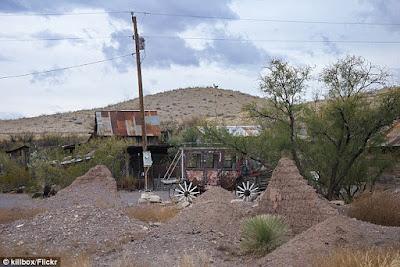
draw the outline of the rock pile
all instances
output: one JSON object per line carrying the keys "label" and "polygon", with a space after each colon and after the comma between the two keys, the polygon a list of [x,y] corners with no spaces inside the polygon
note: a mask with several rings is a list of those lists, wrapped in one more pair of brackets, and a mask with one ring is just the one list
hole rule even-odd
{"label": "rock pile", "polygon": [[[159,226],[149,233],[145,239],[132,242],[126,245],[123,250],[130,252],[130,257],[133,262],[143,262],[143,266],[182,266],[180,261],[184,255],[190,255],[194,258],[198,258],[202,254],[204,257],[204,266],[232,266],[232,256],[231,251],[239,252],[239,241],[241,222],[245,215],[239,203],[233,204],[229,202],[235,197],[231,192],[225,190],[220,187],[211,187],[204,193],[195,199],[192,205],[180,211],[177,216],[166,223]],[[121,254],[116,254],[111,261],[121,257]]]}
{"label": "rock pile", "polygon": [[12,252],[23,250],[30,255],[42,254],[42,256],[51,254],[55,255],[64,254],[74,256],[84,253],[90,254],[103,253],[117,249],[125,243],[142,236],[148,230],[142,224],[125,215],[117,189],[116,182],[108,169],[104,166],[96,166],[88,171],[85,175],[79,177],[69,186],[59,192],[56,196],[46,199],[44,206],[47,211],[29,220],[20,220],[8,225],[0,225],[0,248],[8,248]]}
{"label": "rock pile", "polygon": [[250,265],[265,266],[311,266],[316,257],[327,255],[334,249],[339,247],[344,248],[349,247],[353,248],[384,247],[397,246],[400,239],[400,227],[389,227],[381,226],[349,218],[341,215],[337,215],[326,220],[312,227],[294,238],[271,253]]}
{"label": "rock pile", "polygon": [[46,204],[51,208],[66,208],[78,205],[88,205],[103,208],[117,207],[121,206],[121,200],[117,190],[116,182],[111,173],[105,165],[97,165],[91,169],[84,175],[76,178],[72,184],[58,192],[56,196],[47,199]]}
{"label": "rock pile", "polygon": [[330,217],[338,214],[338,211],[330,205],[328,201],[319,196],[315,191],[300,174],[294,162],[290,159],[286,158],[281,158],[272,175],[266,191],[259,197],[258,210],[259,213],[269,213],[282,215],[290,226],[295,234],[300,233],[314,225],[325,220]]}

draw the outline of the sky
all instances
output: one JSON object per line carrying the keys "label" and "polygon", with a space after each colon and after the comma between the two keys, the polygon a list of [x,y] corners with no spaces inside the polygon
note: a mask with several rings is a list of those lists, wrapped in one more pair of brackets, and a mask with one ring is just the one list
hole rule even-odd
{"label": "sky", "polygon": [[[0,0],[0,88],[2,95],[0,102],[0,119],[25,117],[104,106],[137,97],[136,63],[133,56],[117,57],[133,53],[132,26],[129,11],[136,12],[140,34],[145,38],[145,49],[141,54],[144,91],[146,95],[179,88],[216,85],[254,95],[262,96],[259,87],[259,79],[271,59],[279,58],[298,66],[312,66],[315,80],[323,68],[348,55],[361,56],[372,63],[386,68],[392,75],[390,84],[400,84],[400,44],[372,42],[400,42],[400,0],[323,0],[281,1],[265,0],[113,0]],[[323,86],[317,82],[311,82],[306,97],[310,98],[315,91],[324,91]],[[3,79],[1,77],[26,74],[61,68],[60,71]],[[111,58],[117,59],[72,69],[63,68]],[[347,43],[354,40],[359,43]]]}

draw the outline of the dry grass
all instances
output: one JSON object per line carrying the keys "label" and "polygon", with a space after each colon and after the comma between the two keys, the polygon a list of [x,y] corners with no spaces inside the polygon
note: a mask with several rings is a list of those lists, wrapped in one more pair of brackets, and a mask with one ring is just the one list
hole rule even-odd
{"label": "dry grass", "polygon": [[327,267],[400,267],[400,250],[392,248],[372,248],[367,250],[363,249],[362,250],[346,249],[338,249],[334,251],[327,257],[320,257],[316,259],[313,265],[316,267],[322,266]]}
{"label": "dry grass", "polygon": [[35,217],[36,215],[44,212],[44,209],[35,208],[33,209],[22,209],[18,208],[10,209],[0,208],[0,224],[10,223],[17,220],[25,219],[29,219]]}
{"label": "dry grass", "polygon": [[182,256],[178,265],[178,267],[208,267],[209,265],[209,264],[207,260],[207,256],[203,253],[199,253],[198,255],[194,256],[186,254],[185,254]]}
{"label": "dry grass", "polygon": [[172,218],[176,216],[179,211],[175,206],[163,206],[156,204],[148,204],[150,205],[144,204],[146,205],[141,205],[133,207],[128,207],[126,210],[127,215],[131,218],[134,218],[142,221],[149,222],[165,222]]}
{"label": "dry grass", "polygon": [[350,207],[349,212],[349,216],[361,220],[380,225],[389,226],[400,226],[400,194],[387,191],[383,191],[381,192],[377,192],[364,195],[353,202]]}

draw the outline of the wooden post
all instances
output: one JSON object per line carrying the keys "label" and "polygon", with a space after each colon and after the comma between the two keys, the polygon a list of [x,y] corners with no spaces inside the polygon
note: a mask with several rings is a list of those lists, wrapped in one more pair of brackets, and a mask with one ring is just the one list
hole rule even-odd
{"label": "wooden post", "polygon": [[[144,105],[143,90],[142,81],[141,66],[140,57],[139,36],[137,26],[137,21],[136,16],[134,16],[132,11],[132,14],[131,12],[134,35],[135,50],[136,56],[137,71],[138,81],[139,95],[140,109],[140,113],[142,120],[143,124],[142,125],[142,146],[143,150],[142,157],[144,153],[146,150],[147,152],[147,136],[146,131],[145,114]],[[148,172],[147,167],[143,167],[144,171],[145,186],[145,190],[148,191],[148,179],[147,174]]]}

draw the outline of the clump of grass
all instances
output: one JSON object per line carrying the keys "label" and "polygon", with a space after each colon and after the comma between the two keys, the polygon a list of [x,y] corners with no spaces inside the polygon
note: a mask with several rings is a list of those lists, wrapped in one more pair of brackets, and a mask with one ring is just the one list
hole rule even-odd
{"label": "clump of grass", "polygon": [[288,226],[284,222],[282,218],[278,216],[272,215],[263,214],[248,219],[244,221],[242,228],[242,237],[241,246],[245,253],[251,253],[256,254],[261,256],[266,254],[273,250],[283,243],[285,235],[288,231]]}
{"label": "clump of grass", "polygon": [[149,222],[165,222],[172,218],[176,216],[179,210],[176,207],[172,206],[162,206],[154,204],[149,204],[151,205],[141,205],[127,208],[126,211],[127,215],[131,218],[134,218],[142,221]]}
{"label": "clump of grass", "polygon": [[3,224],[10,223],[17,220],[25,219],[29,219],[35,217],[36,215],[44,212],[44,210],[39,208],[29,209],[12,209],[0,208],[0,224]]}
{"label": "clump of grass", "polygon": [[349,216],[361,220],[380,225],[389,226],[400,226],[400,194],[392,192],[386,191],[382,191],[368,194],[361,197],[353,202],[350,207],[349,212]]}
{"label": "clump of grass", "polygon": [[181,257],[179,262],[178,267],[208,267],[209,265],[207,258],[207,256],[203,253],[201,253],[197,255],[191,255],[185,254]]}
{"label": "clump of grass", "polygon": [[314,261],[313,266],[336,267],[391,267],[400,266],[400,250],[392,248],[374,248],[358,250],[348,248],[346,249],[337,249],[332,252],[328,257],[319,257]]}

